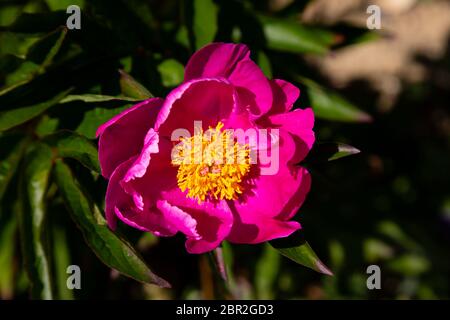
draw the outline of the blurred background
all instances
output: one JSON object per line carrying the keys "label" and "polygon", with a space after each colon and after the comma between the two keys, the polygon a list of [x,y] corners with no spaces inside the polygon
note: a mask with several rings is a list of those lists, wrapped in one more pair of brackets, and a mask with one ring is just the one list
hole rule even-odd
{"label": "blurred background", "polygon": [[[268,77],[285,79],[297,85],[302,92],[295,108],[313,107],[317,117],[315,129],[318,142],[340,142],[359,148],[359,154],[333,161],[322,161],[311,156],[304,162],[314,176],[311,192],[296,218],[303,226],[302,234],[320,258],[335,274],[331,277],[301,266],[282,256],[269,245],[223,245],[229,276],[230,297],[248,299],[446,299],[450,297],[450,2],[435,0],[319,0],[305,1],[283,0],[246,1],[230,0],[147,0],[0,0],[0,299],[52,298],[59,299],[217,299],[217,281],[206,256],[187,255],[182,236],[162,240],[120,225],[120,229],[154,272],[172,284],[171,290],[141,283],[114,271],[97,258],[98,243],[85,240],[64,203],[64,187],[54,176],[52,164],[45,170],[45,156],[35,150],[44,142],[63,158],[68,149],[50,139],[60,130],[70,130],[95,145],[95,129],[102,123],[140,99],[153,95],[163,97],[183,80],[183,67],[193,52],[211,41],[240,42],[249,45],[253,57]],[[107,182],[89,164],[89,158],[69,157],[64,162],[90,202],[85,208],[102,207]],[[82,290],[68,290],[66,269],[69,264],[79,265],[82,271]],[[368,4],[377,4],[381,9],[381,30],[369,30],[366,25]],[[381,266],[381,290],[368,290],[366,268],[373,264]],[[77,4],[81,9],[81,30],[68,30],[66,7]],[[46,283],[45,275],[51,278],[51,296],[34,283]],[[40,180],[46,171],[48,179]]]}

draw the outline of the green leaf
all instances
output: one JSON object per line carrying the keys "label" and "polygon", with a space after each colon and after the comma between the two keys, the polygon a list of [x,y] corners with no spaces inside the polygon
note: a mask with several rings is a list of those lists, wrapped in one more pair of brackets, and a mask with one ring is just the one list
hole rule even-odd
{"label": "green leaf", "polygon": [[257,62],[262,71],[263,71],[264,75],[270,79],[272,78],[272,69],[271,65],[270,60],[267,56],[263,51],[259,51],[257,54]]}
{"label": "green leaf", "polygon": [[49,108],[55,105],[73,89],[69,89],[57,95],[50,100],[33,105],[19,108],[11,110],[5,111],[0,112],[0,131],[4,131],[14,127],[28,121],[42,113]]}
{"label": "green leaf", "polygon": [[388,265],[389,269],[408,276],[418,276],[423,273],[430,269],[430,262],[425,258],[419,255],[415,254],[405,254],[390,261],[389,261]]}
{"label": "green leaf", "polygon": [[44,142],[53,148],[53,153],[57,156],[63,158],[72,158],[78,161],[89,169],[100,173],[100,168],[98,160],[98,152],[96,146],[87,138],[71,131],[61,131],[44,138],[43,141]]}
{"label": "green leaf", "polygon": [[46,3],[51,11],[64,10],[64,11],[71,5],[76,5],[83,9],[85,2],[84,0],[45,0]]}
{"label": "green leaf", "polygon": [[22,251],[25,265],[31,284],[31,297],[38,299],[53,299],[54,295],[53,291],[49,257],[49,250],[47,241],[45,197],[52,165],[52,150],[47,146],[42,144],[38,144],[26,155],[24,171],[21,177],[20,188],[24,199],[21,203],[20,218],[20,224]]}
{"label": "green leaf", "polygon": [[115,108],[95,108],[84,113],[82,121],[76,129],[76,132],[85,136],[90,139],[94,139],[96,131],[100,125],[104,123],[110,119],[131,106],[128,104],[123,106]]}
{"label": "green leaf", "polygon": [[[29,140],[20,136],[4,135],[6,136],[0,136],[0,200],[2,199],[9,184],[18,166],[19,162],[23,155]],[[2,154],[5,152],[7,154]]]}
{"label": "green leaf", "polygon": [[259,16],[266,40],[266,44],[269,49],[286,52],[295,53],[309,53],[322,54],[326,53],[333,42],[333,34],[324,30],[304,26],[295,21],[275,18],[263,16]]}
{"label": "green leaf", "polygon": [[162,84],[166,87],[174,87],[182,83],[184,76],[184,69],[183,65],[174,59],[167,59],[158,65],[157,68],[161,76]]}
{"label": "green leaf", "polygon": [[215,37],[217,31],[218,9],[216,5],[213,0],[193,0],[193,30],[195,41],[195,48],[198,49],[213,41]]}
{"label": "green leaf", "polygon": [[6,87],[0,91],[0,96],[16,88],[29,82],[37,76],[44,73],[51,64],[62,46],[68,31],[67,31],[66,27],[60,27],[37,41],[30,42],[33,43],[26,49],[27,51],[26,58],[18,68],[6,78]]}
{"label": "green leaf", "polygon": [[338,94],[329,90],[326,90],[311,80],[301,77],[298,80],[308,88],[307,93],[316,117],[328,120],[346,122],[369,122],[373,120],[370,115],[362,111]]}
{"label": "green leaf", "polygon": [[142,282],[155,284],[161,287],[171,287],[166,281],[152,273],[146,264],[132,246],[125,240],[110,230],[98,207],[86,197],[85,193],[81,190],[77,180],[73,175],[69,167],[60,160],[57,160],[55,173],[57,185],[71,213],[73,219],[81,230],[86,241],[91,248],[101,261],[110,267],[115,269],[127,276]]}
{"label": "green leaf", "polygon": [[256,286],[257,299],[264,299],[269,300],[274,298],[274,288],[275,282],[279,273],[280,263],[280,256],[277,251],[267,244],[265,244],[262,256],[258,261],[256,266],[255,275],[255,288]]}
{"label": "green leaf", "polygon": [[54,31],[50,33],[32,45],[28,51],[27,55],[27,59],[36,63],[40,65],[42,72],[50,65],[61,48],[68,31],[66,27],[61,27]]}
{"label": "green leaf", "polygon": [[310,163],[321,163],[335,160],[360,153],[360,151],[354,147],[346,144],[333,142],[326,142],[324,143],[317,143],[315,144],[305,160],[305,162]]}
{"label": "green leaf", "polygon": [[14,285],[14,268],[15,240],[15,236],[16,232],[17,222],[13,215],[7,222],[0,225],[0,293],[0,299],[10,299],[13,297]]}
{"label": "green leaf", "polygon": [[130,102],[131,101],[140,101],[140,99],[132,98],[133,97],[119,96],[110,96],[106,95],[90,94],[83,94],[81,95],[69,95],[60,101],[60,103],[67,103],[75,101],[81,101],[87,103],[97,103],[101,102],[118,101]]}
{"label": "green leaf", "polygon": [[73,300],[74,298],[73,290],[70,290],[67,286],[67,275],[66,271],[68,266],[71,265],[69,248],[66,235],[64,229],[58,226],[54,226],[53,231],[53,251],[54,253],[53,258],[55,262],[55,274],[56,286],[58,294],[58,298],[64,300]]}
{"label": "green leaf", "polygon": [[122,70],[119,70],[120,76],[120,85],[122,94],[125,96],[137,99],[144,100],[154,96],[141,84],[133,78],[133,77]]}
{"label": "green leaf", "polygon": [[282,238],[270,241],[269,243],[283,255],[299,264],[303,265],[316,271],[328,275],[334,275],[325,264],[321,261],[307,242],[303,238],[299,232],[296,232],[290,236],[286,238]]}

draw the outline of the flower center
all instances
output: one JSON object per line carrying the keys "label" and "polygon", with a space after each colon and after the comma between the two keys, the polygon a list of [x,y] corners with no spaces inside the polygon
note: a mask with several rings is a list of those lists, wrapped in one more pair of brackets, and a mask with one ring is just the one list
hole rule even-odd
{"label": "flower center", "polygon": [[215,128],[210,128],[204,133],[201,129],[190,138],[182,138],[180,143],[176,145],[172,157],[172,164],[178,167],[177,179],[179,188],[183,191],[188,190],[187,197],[197,199],[199,203],[208,199],[213,200],[235,200],[243,193],[245,178],[248,174],[251,166],[250,161],[250,149],[248,144],[241,144],[236,142],[231,131],[227,130],[222,131],[224,124],[220,121]]}

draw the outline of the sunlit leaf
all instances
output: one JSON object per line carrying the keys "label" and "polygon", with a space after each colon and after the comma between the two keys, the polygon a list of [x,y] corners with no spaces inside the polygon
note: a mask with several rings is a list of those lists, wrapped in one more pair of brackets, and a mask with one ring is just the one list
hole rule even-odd
{"label": "sunlit leaf", "polygon": [[274,50],[295,53],[311,53],[322,54],[326,52],[333,42],[333,34],[327,31],[301,25],[299,22],[286,19],[279,19],[270,17],[260,16],[259,18],[261,22],[268,48]]}
{"label": "sunlit leaf", "polygon": [[328,120],[347,122],[370,122],[372,119],[370,115],[359,109],[340,95],[330,90],[325,89],[311,80],[302,77],[298,80],[308,88],[307,93],[316,117]]}
{"label": "sunlit leaf", "polygon": [[315,163],[326,162],[335,160],[360,153],[360,151],[354,147],[346,144],[333,142],[327,142],[323,143],[317,143],[315,144],[305,160],[305,162],[310,163]]}
{"label": "sunlit leaf", "polygon": [[213,0],[193,0],[193,30],[195,41],[195,48],[198,49],[213,41],[215,37],[217,30],[217,16],[218,10],[216,5]]}
{"label": "sunlit leaf", "polygon": [[80,95],[69,95],[60,101],[60,103],[67,103],[75,101],[80,101],[88,103],[108,102],[111,101],[123,101],[127,102],[134,101],[139,101],[139,99],[123,96],[110,96],[106,95],[90,94],[82,94]]}
{"label": "sunlit leaf", "polygon": [[334,275],[328,268],[318,257],[310,246],[303,238],[299,232],[296,232],[290,236],[286,238],[282,238],[270,241],[269,243],[283,255],[297,263],[312,269],[318,272],[328,275]]}
{"label": "sunlit leaf", "polygon": [[174,87],[178,85],[183,81],[184,75],[184,68],[182,64],[176,60],[172,59],[168,59],[160,63],[157,68],[161,76],[161,80],[163,85],[167,87]]}

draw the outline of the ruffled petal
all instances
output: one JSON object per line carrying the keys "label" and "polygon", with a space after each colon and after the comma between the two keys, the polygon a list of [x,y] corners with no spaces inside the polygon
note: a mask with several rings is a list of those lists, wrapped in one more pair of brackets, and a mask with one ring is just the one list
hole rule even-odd
{"label": "ruffled petal", "polygon": [[[151,143],[151,139],[148,140],[148,148],[142,150],[141,155],[136,158],[131,165],[120,182],[126,193],[132,197],[135,206],[141,210],[157,211],[157,201],[161,199],[161,192],[173,188],[177,183],[176,174],[178,169],[171,165],[171,159],[172,143],[164,137],[158,141],[157,145]],[[151,150],[158,150],[158,152],[152,153]],[[154,132],[152,129],[148,132]]]}
{"label": "ruffled petal", "polygon": [[163,193],[163,197],[170,205],[175,206],[192,217],[197,223],[196,229],[200,238],[188,237],[186,243],[186,248],[189,253],[194,253],[198,254],[210,251],[216,248],[228,235],[231,229],[233,222],[233,216],[229,207],[225,201],[221,201],[216,203],[204,202],[200,204],[195,200],[186,197],[186,194],[182,192],[177,187],[172,190]]}
{"label": "ruffled petal", "polygon": [[138,154],[142,148],[144,142],[144,138],[147,132],[154,124],[158,113],[164,100],[157,98],[152,98],[138,104],[124,111],[99,127],[97,131],[96,135],[100,137],[99,142],[99,159],[103,176],[108,179],[112,173],[119,164]]}
{"label": "ruffled petal", "polygon": [[106,202],[105,209],[107,222],[109,227],[114,230],[116,227],[117,217],[125,223],[133,227],[143,231],[148,231],[160,236],[171,236],[175,234],[177,230],[174,226],[167,224],[163,215],[156,211],[144,210],[139,210],[135,205],[132,198],[122,187],[120,183],[128,169],[135,160],[133,157],[118,166],[111,176],[108,185],[105,202]]}

